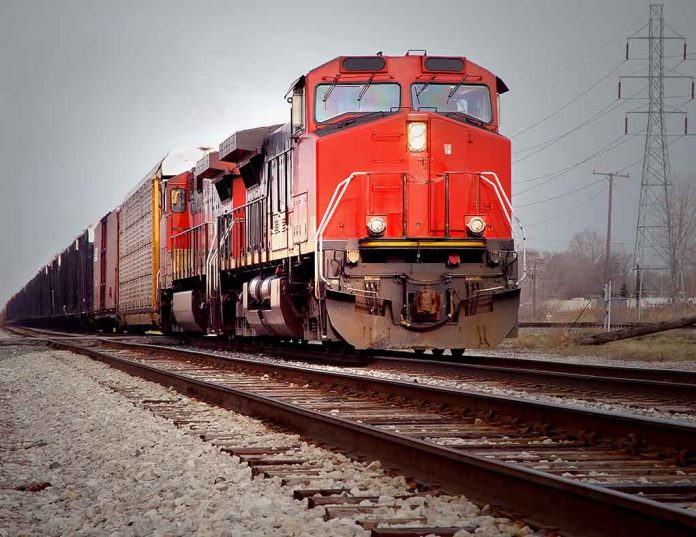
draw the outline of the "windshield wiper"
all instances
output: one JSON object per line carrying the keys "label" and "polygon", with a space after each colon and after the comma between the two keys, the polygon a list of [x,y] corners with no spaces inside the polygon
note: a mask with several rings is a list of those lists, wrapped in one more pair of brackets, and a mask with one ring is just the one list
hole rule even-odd
{"label": "windshield wiper", "polygon": [[343,120],[325,124],[318,127],[318,130],[329,129],[340,129],[358,121],[360,121],[371,116],[378,115],[386,116],[388,112],[382,111],[374,111],[372,112],[364,112],[366,113],[352,112],[358,115],[352,116]]}
{"label": "windshield wiper", "polygon": [[463,112],[447,112],[443,114],[449,117],[454,116],[459,116],[464,120],[469,123],[480,127],[484,127],[487,123],[481,119]]}
{"label": "windshield wiper", "polygon": [[357,98],[357,102],[361,102],[362,99],[368,90],[371,85],[374,75],[372,75],[368,80],[362,87],[358,97]]}
{"label": "windshield wiper", "polygon": [[420,101],[419,97],[428,86],[434,81],[435,77],[436,76],[432,76],[419,90],[416,90],[415,94],[418,102],[420,105]]}
{"label": "windshield wiper", "polygon": [[357,115],[335,123],[337,129],[351,124],[359,120],[361,120],[370,116],[376,115],[378,114],[385,115],[385,111],[375,111],[371,112],[368,112]]}
{"label": "windshield wiper", "polygon": [[462,78],[457,84],[457,85],[452,88],[448,94],[447,101],[446,99],[446,104],[448,104],[450,99],[456,92],[461,86],[465,81],[465,78]]}
{"label": "windshield wiper", "polygon": [[331,85],[327,91],[322,99],[322,100],[325,104],[328,100],[331,94],[335,88],[337,84],[338,80],[338,74],[334,79]]}

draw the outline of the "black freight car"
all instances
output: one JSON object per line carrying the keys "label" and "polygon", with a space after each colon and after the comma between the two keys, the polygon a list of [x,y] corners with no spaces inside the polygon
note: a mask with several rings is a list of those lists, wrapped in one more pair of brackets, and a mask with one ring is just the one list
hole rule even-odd
{"label": "black freight car", "polygon": [[70,246],[64,250],[61,256],[62,260],[58,278],[62,301],[61,305],[62,311],[58,312],[57,317],[65,317],[71,323],[84,324],[88,315],[92,310],[93,282],[93,258],[94,254],[93,237],[93,229],[89,228],[76,238]]}
{"label": "black freight car", "polygon": [[10,299],[6,308],[6,320],[29,325],[74,329],[86,328],[89,324],[91,312],[93,308],[93,261],[94,253],[93,228],[84,231],[62,252],[55,257],[53,261],[41,269],[27,285]]}

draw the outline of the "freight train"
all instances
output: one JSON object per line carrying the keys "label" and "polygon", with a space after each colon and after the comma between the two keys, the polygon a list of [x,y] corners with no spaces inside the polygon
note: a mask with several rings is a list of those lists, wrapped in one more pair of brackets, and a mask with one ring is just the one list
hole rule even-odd
{"label": "freight train", "polygon": [[170,151],[138,184],[120,205],[83,233],[8,301],[4,314],[6,322],[95,328],[219,334],[237,338],[256,338],[346,344],[357,349],[409,348],[461,354],[465,348],[491,347],[516,334],[520,287],[525,268],[511,203],[511,142],[499,133],[501,95],[509,90],[499,77],[464,57],[442,57],[410,52],[403,56],[342,56],[325,63],[293,82],[285,96],[290,110],[290,122],[237,131],[217,147]]}

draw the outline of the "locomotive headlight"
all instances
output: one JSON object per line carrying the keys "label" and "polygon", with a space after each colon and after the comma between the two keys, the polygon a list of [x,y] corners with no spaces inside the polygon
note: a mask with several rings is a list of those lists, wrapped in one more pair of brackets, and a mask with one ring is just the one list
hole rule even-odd
{"label": "locomotive headlight", "polygon": [[369,219],[367,226],[369,233],[374,236],[379,236],[385,233],[386,227],[386,223],[384,219],[380,217],[376,216]]}
{"label": "locomotive headlight", "polygon": [[412,152],[420,152],[425,151],[427,144],[427,132],[426,123],[422,122],[410,122],[407,129],[408,135],[408,149]]}
{"label": "locomotive headlight", "polygon": [[480,235],[484,232],[485,228],[485,223],[482,217],[475,216],[470,219],[467,225],[469,232],[474,235]]}

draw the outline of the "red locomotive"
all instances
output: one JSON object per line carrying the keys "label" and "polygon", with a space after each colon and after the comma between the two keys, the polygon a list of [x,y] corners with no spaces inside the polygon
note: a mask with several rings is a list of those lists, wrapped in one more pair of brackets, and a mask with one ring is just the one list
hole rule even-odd
{"label": "red locomotive", "polygon": [[[508,89],[500,78],[465,58],[407,54],[401,57],[373,56],[335,58],[294,81],[286,96],[291,108],[291,123],[235,132],[215,150],[172,151],[120,206],[97,225],[93,277],[93,305],[83,322],[124,326],[157,326],[163,330],[225,334],[237,337],[345,343],[359,349],[413,348],[460,354],[464,348],[491,347],[516,334],[519,297],[518,260],[512,230],[510,141],[499,134],[499,96]],[[20,321],[64,316],[31,310],[32,299],[20,292],[7,305],[7,319]]]}

